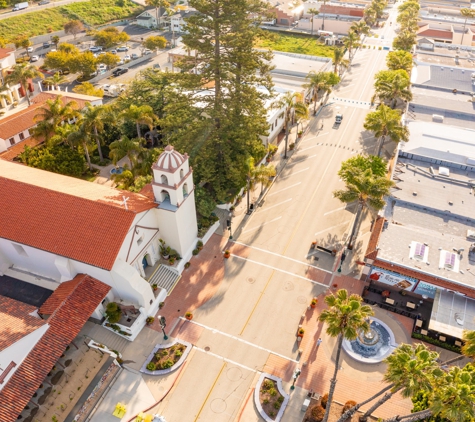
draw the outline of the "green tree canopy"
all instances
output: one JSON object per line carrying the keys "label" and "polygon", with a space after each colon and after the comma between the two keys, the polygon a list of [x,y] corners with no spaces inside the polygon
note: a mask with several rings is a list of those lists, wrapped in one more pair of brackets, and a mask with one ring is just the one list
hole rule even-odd
{"label": "green tree canopy", "polygon": [[167,39],[161,36],[149,36],[144,40],[142,44],[144,48],[149,49],[153,51],[159,49],[164,49],[167,43]]}
{"label": "green tree canopy", "polygon": [[104,29],[94,33],[93,37],[97,46],[100,46],[107,49],[129,40],[130,38],[126,32],[120,31],[115,27],[108,27]]}
{"label": "green tree canopy", "polygon": [[399,70],[403,70],[410,74],[413,64],[413,57],[411,53],[403,50],[399,50],[395,51],[390,51],[387,55],[386,62],[388,69],[394,71]]}
{"label": "green tree canopy", "polygon": [[40,72],[37,67],[29,64],[24,63],[22,64],[18,64],[13,67],[11,73],[8,74],[5,79],[5,82],[13,85],[16,84],[20,84],[24,91],[29,105],[31,105],[30,98],[28,92],[28,87],[29,81],[38,78],[44,79],[44,74]]}
{"label": "green tree canopy", "polygon": [[364,172],[369,169],[370,169],[373,175],[380,177],[385,177],[387,173],[387,161],[380,157],[372,155],[367,156],[359,155],[350,158],[342,162],[341,167],[338,173],[341,179],[345,182],[352,182],[354,172]]}
{"label": "green tree canopy", "polygon": [[375,94],[380,100],[384,100],[390,103],[394,109],[397,104],[398,100],[403,101],[410,101],[412,98],[412,94],[410,88],[410,81],[408,73],[402,69],[397,70],[383,70],[378,72],[375,76],[375,80],[374,85],[376,93]]}
{"label": "green tree canopy", "polygon": [[102,98],[104,96],[104,92],[103,89],[94,87],[94,85],[89,82],[84,82],[80,84],[75,86],[72,90],[74,92],[80,94],[93,96]]}

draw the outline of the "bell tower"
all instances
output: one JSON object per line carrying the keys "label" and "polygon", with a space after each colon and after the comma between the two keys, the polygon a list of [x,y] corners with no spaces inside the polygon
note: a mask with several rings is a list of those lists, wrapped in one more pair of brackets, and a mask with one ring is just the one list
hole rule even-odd
{"label": "bell tower", "polygon": [[197,236],[197,225],[192,168],[189,165],[189,159],[187,154],[183,155],[174,150],[174,146],[168,145],[152,167],[153,173],[152,185],[155,201],[158,205],[159,216],[160,220],[159,229],[162,237],[167,244],[178,251],[182,257],[187,257],[195,247]]}

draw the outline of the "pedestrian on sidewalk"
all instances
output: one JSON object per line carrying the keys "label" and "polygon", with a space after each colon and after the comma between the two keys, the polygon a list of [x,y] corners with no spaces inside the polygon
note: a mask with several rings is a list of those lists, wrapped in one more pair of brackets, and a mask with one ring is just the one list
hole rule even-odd
{"label": "pedestrian on sidewalk", "polygon": [[320,337],[317,341],[317,347],[319,347],[322,342],[322,340]]}

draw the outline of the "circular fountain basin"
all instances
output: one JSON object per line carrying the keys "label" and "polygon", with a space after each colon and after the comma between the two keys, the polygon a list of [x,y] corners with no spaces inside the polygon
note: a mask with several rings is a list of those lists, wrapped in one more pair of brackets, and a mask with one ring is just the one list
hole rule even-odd
{"label": "circular fountain basin", "polygon": [[367,333],[360,332],[355,340],[343,339],[343,348],[349,356],[358,361],[366,363],[379,363],[392,353],[397,346],[393,332],[384,322],[376,318],[371,318],[370,329]]}
{"label": "circular fountain basin", "polygon": [[117,168],[113,168],[110,170],[110,174],[123,174],[121,173],[125,170],[124,169],[123,167],[115,167]]}

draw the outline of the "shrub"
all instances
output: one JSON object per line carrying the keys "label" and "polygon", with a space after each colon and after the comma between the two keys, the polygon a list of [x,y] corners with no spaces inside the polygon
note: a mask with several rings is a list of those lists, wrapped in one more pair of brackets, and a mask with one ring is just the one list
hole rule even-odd
{"label": "shrub", "polygon": [[197,248],[202,247],[203,247],[203,242],[200,240],[198,240],[196,246]]}
{"label": "shrub", "polygon": [[121,317],[121,310],[118,304],[114,302],[111,302],[107,304],[105,314],[107,316],[108,320],[111,324],[113,324],[119,321]]}
{"label": "shrub", "polygon": [[326,409],[326,407],[328,400],[328,393],[326,393],[322,396],[321,401],[321,403],[320,403],[323,408]]}
{"label": "shrub", "polygon": [[270,411],[269,414],[269,416],[274,417],[275,416],[275,412],[274,411]]}
{"label": "shrub", "polygon": [[280,403],[276,401],[273,405],[276,410],[279,410],[281,406],[281,403]]}
{"label": "shrub", "polygon": [[277,390],[274,388],[270,388],[268,391],[270,395],[274,397],[275,396],[277,395]]}
{"label": "shrub", "polygon": [[321,422],[323,419],[325,414],[325,410],[321,405],[317,405],[311,410],[311,414],[315,421],[317,422]]}
{"label": "shrub", "polygon": [[186,262],[184,266],[184,268],[189,268],[191,264],[189,263],[191,262]]}
{"label": "shrub", "polygon": [[192,253],[194,256],[198,255],[199,251],[198,249],[194,249],[192,252]]}
{"label": "shrub", "polygon": [[182,352],[179,350],[175,352],[175,356],[177,357],[181,357],[182,356]]}
{"label": "shrub", "polygon": [[269,403],[269,399],[264,399],[263,402],[263,404],[268,404]]}
{"label": "shrub", "polygon": [[268,380],[264,380],[264,382],[262,384],[262,389],[264,390],[268,390],[272,388],[273,388],[273,384],[272,381]]}
{"label": "shrub", "polygon": [[342,414],[349,410],[349,409],[353,407],[358,403],[352,400],[348,400],[350,401],[347,401],[342,409]]}
{"label": "shrub", "polygon": [[445,343],[437,339],[434,339],[428,336],[423,335],[418,333],[412,333],[412,338],[418,339],[445,349],[461,354],[461,351],[460,347],[448,344]]}
{"label": "shrub", "polygon": [[156,367],[155,363],[151,362],[149,362],[146,367],[148,369],[146,370],[153,371],[157,368]]}
{"label": "shrub", "polygon": [[273,144],[269,144],[268,147],[268,153],[271,157],[272,156],[277,152],[278,146]]}
{"label": "shrub", "polygon": [[284,397],[283,396],[279,396],[277,400],[277,402],[282,403],[284,401]]}
{"label": "shrub", "polygon": [[171,360],[169,359],[165,361],[161,364],[162,369],[167,369],[173,366],[174,364],[175,363]]}

